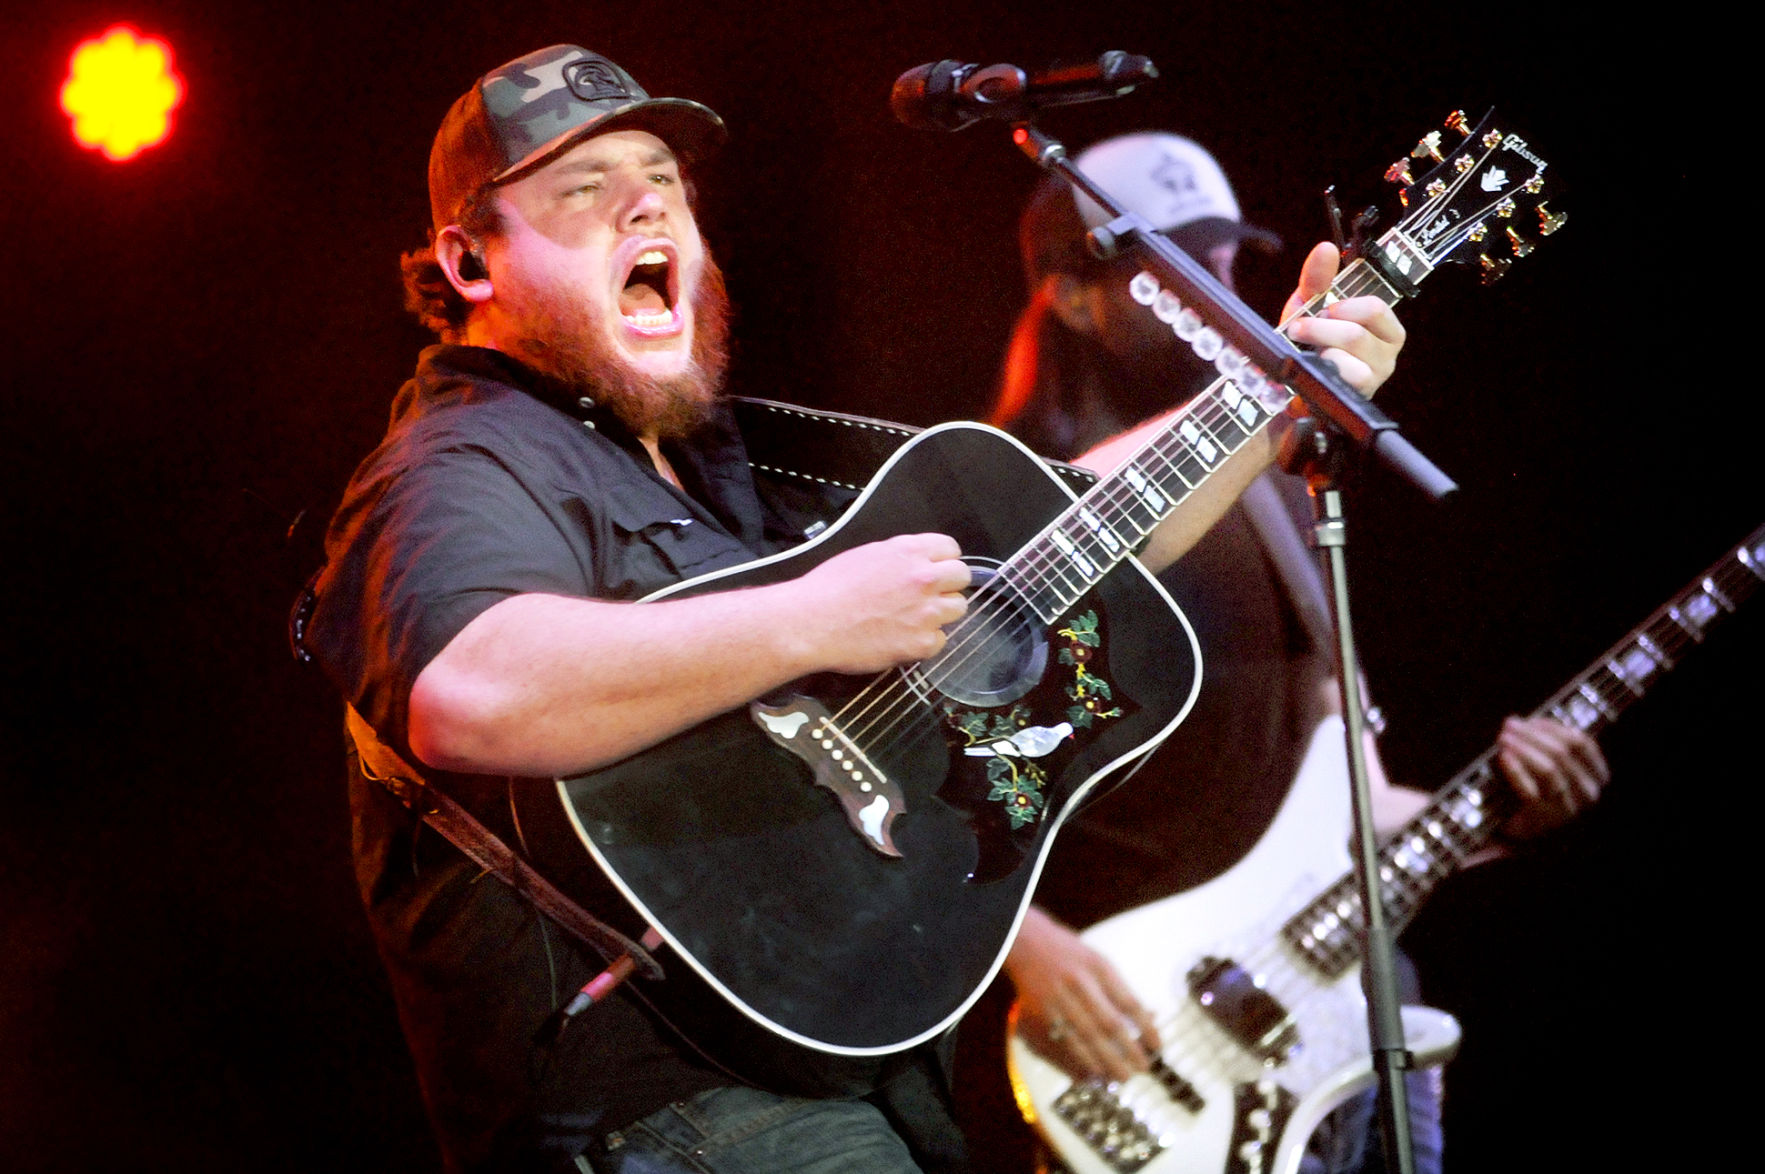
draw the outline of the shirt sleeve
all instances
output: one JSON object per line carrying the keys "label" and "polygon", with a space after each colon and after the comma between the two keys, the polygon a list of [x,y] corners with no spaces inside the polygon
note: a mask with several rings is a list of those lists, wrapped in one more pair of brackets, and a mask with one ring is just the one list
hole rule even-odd
{"label": "shirt sleeve", "polygon": [[428,455],[422,461],[353,484],[328,538],[328,562],[317,586],[310,644],[345,699],[383,736],[405,751],[409,695],[417,675],[474,618],[501,600],[520,593],[586,594],[590,591],[582,555],[566,537],[528,479],[496,455],[477,448],[458,448]]}

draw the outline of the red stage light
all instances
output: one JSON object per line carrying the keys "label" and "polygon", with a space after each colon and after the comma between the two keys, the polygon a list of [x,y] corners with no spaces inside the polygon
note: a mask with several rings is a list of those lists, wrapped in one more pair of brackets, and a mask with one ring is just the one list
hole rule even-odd
{"label": "red stage light", "polygon": [[99,37],[82,42],[71,55],[68,77],[60,92],[61,107],[72,118],[74,138],[87,148],[99,150],[111,161],[121,162],[164,140],[170,132],[170,114],[184,99],[184,80],[173,70],[170,46],[156,38],[144,38],[127,25],[116,25]]}

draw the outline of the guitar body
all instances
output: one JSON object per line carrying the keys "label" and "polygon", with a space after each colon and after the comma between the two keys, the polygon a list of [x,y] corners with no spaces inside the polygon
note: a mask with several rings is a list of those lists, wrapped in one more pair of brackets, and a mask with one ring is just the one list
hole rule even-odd
{"label": "guitar body", "polygon": [[[607,881],[670,948],[669,981],[637,987],[658,1003],[698,981],[738,1012],[736,1026],[836,1056],[883,1058],[931,1038],[957,1020],[999,968],[1062,821],[1104,778],[1137,761],[1187,714],[1199,683],[1199,651],[1186,620],[1129,551],[1286,407],[1289,395],[1232,347],[1215,355],[1226,372],[1079,500],[1018,442],[986,426],[953,423],[919,434],[899,450],[835,526],[794,551],[672,587],[657,599],[789,580],[848,548],[907,532],[943,531],[955,537],[984,582],[940,657],[869,681],[826,676],[714,719],[609,768],[559,781],[550,811],[568,816],[563,860],[543,863],[554,878],[584,869]],[[1488,254],[1495,243],[1531,252],[1511,218],[1536,202],[1540,236],[1556,232],[1565,216],[1545,210],[1546,166],[1520,135],[1453,115],[1456,146],[1433,132],[1423,142],[1440,167],[1417,183],[1401,169],[1407,214],[1300,311],[1315,314],[1336,297],[1375,296],[1394,303],[1443,262],[1476,263],[1491,281],[1513,263]],[[1269,884],[1240,880],[1234,871],[1219,900],[1276,902]],[[1158,964],[1140,975],[1149,1004],[1169,1004],[1171,968]],[[1353,1065],[1358,1054],[1345,1044],[1337,1066]],[[1304,1064],[1331,1049],[1308,1042]],[[1284,869],[1294,888],[1312,875]],[[1222,1067],[1223,1089],[1243,1077]],[[675,1000],[692,1011],[705,999]]]}
{"label": "guitar body", "polygon": [[[1199,684],[1198,648],[1187,622],[1153,578],[1131,557],[1120,563],[1051,625],[995,600],[987,606],[1001,631],[987,633],[997,665],[955,674],[954,698],[932,683],[952,677],[949,664],[925,664],[871,681],[829,675],[798,684],[811,701],[768,727],[749,708],[720,716],[616,765],[558,782],[556,796],[581,848],[672,950],[671,973],[684,964],[748,1019],[778,1036],[827,1053],[879,1057],[927,1040],[956,1021],[1001,965],[1049,846],[1069,809],[1112,771],[1136,761],[1186,715]],[[841,551],[902,533],[936,531],[953,535],[982,576],[1029,544],[1074,498],[1046,466],[1010,437],[981,425],[948,425],[922,433],[900,449],[836,525],[802,548],[671,588],[668,597],[754,586],[796,577]],[[821,767],[843,771],[853,761],[886,780],[887,805],[864,782],[841,797],[789,742],[810,712],[832,714],[850,757]],[[672,981],[642,985],[645,996],[666,1001]],[[954,631],[944,656],[975,641]]]}
{"label": "guitar body", "polygon": [[[1174,1092],[1170,1080],[1144,1074],[1115,1087],[1078,1083],[1012,1033],[1006,1048],[1012,1083],[1034,1124],[1075,1174],[1115,1174],[1136,1169],[1152,1174],[1295,1174],[1311,1132],[1332,1109],[1373,1082],[1358,965],[1331,980],[1306,965],[1283,941],[1280,927],[1349,868],[1348,784],[1342,722],[1332,717],[1319,726],[1292,789],[1266,834],[1236,866],[1207,884],[1102,921],[1080,936],[1109,959],[1159,1024],[1165,1065],[1189,1090]],[[1271,1064],[1201,1007],[1192,994],[1188,977],[1205,958],[1235,961],[1293,1016],[1296,1044],[1286,1058]],[[1404,1007],[1406,1039],[1420,1066],[1447,1060],[1456,1048],[1460,1030],[1450,1015],[1424,1007]],[[1097,1127],[1104,1121],[1118,1128],[1107,1141]],[[1243,927],[1234,936],[1219,937],[1222,926]]]}

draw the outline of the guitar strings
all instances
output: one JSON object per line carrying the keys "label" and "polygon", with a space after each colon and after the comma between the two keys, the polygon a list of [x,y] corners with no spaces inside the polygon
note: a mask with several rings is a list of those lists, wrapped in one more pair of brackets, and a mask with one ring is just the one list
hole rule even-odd
{"label": "guitar strings", "polygon": [[[1098,488],[1068,510],[971,597],[971,608],[930,668],[918,674],[925,687],[915,688],[911,669],[898,669],[874,679],[836,715],[844,726],[863,718],[846,736],[867,755],[916,743],[942,725],[928,698],[979,657],[988,656],[997,645],[995,620],[1005,621],[1027,601],[1023,598],[1053,587],[1061,606],[1050,609],[1057,616],[1095,585],[1080,578],[1076,592],[1069,571],[1073,561],[1050,538],[1058,531],[1100,568],[1109,569],[1129,553],[1115,525],[1103,521],[1119,545],[1113,551],[1101,534],[1084,525],[1076,536],[1066,529],[1071,518],[1101,506],[1145,536],[1150,531],[1136,522],[1127,507],[1151,508],[1118,474],[1111,474]],[[1160,434],[1126,463],[1151,471],[1161,461],[1168,473],[1157,480],[1168,485],[1168,475],[1174,473],[1188,492],[1206,480],[1219,460],[1210,465],[1174,427]],[[1269,422],[1265,418],[1249,428],[1216,395],[1230,382],[1222,377],[1192,401],[1194,410],[1184,414],[1184,421],[1196,424],[1226,457],[1233,453]],[[1356,296],[1385,284],[1368,266],[1358,262],[1338,278],[1328,293],[1315,298],[1297,313],[1310,314],[1331,298]],[[1006,572],[1020,566],[1024,587],[1017,589]],[[1173,497],[1163,515],[1173,511],[1183,498]],[[1235,444],[1224,439],[1228,431],[1241,435]],[[1183,469],[1198,466],[1192,478]]]}
{"label": "guitar strings", "polygon": [[[1281,940],[1271,937],[1250,954],[1226,956],[1243,958],[1239,965],[1262,980],[1264,990],[1305,1029],[1298,1050],[1279,1067],[1285,1076],[1311,1082],[1328,1075],[1346,1058],[1340,1054],[1344,1045],[1355,1048],[1345,1029],[1319,1031],[1320,1024],[1355,1021],[1356,1015],[1315,1015],[1321,1002],[1338,1002],[1353,995],[1335,976],[1318,974],[1291,964],[1280,951]],[[1191,1081],[1215,1073],[1228,1085],[1258,1080],[1270,1074],[1270,1069],[1252,1050],[1206,1013],[1187,992],[1181,993],[1176,1004],[1153,1024],[1160,1037],[1159,1058],[1176,1074]],[[1137,1074],[1122,1089],[1116,1100],[1138,1102],[1136,1108],[1146,1108],[1146,1094],[1175,1112],[1176,1107],[1164,1085],[1150,1074]]]}
{"label": "guitar strings", "polygon": [[[1066,569],[1072,562],[1060,554],[1046,536],[1059,527],[1053,525],[971,598],[970,614],[936,662],[930,677],[939,672],[943,675],[930,681],[934,689],[968,666],[975,654],[984,654],[993,630],[991,621],[1002,618],[1003,613],[1021,609],[1026,602],[1035,611],[1034,601],[1024,599],[1058,582],[1066,598],[1056,614],[1091,586],[1080,579],[1080,590],[1074,591]],[[1099,565],[1111,565],[1127,553],[1109,549],[1104,539],[1087,528],[1077,539],[1091,548],[1083,552]],[[1147,532],[1128,516],[1121,502],[1125,486],[1105,484],[1095,503],[1109,502],[1143,536]],[[1158,457],[1174,469],[1174,463],[1164,448],[1154,442],[1143,455]],[[1017,577],[1024,581],[1021,590],[1012,582]],[[1137,494],[1131,497],[1132,503],[1144,505]],[[1209,424],[1210,433],[1218,426]],[[1084,503],[1070,511],[1076,513]],[[1012,575],[1020,567],[1021,575]]]}
{"label": "guitar strings", "polygon": [[[1300,1049],[1281,1064],[1282,1071],[1312,1081],[1336,1069],[1346,1057],[1341,1055],[1343,1044],[1358,1050],[1359,1036],[1350,1041],[1345,1030],[1318,1031],[1321,1024],[1356,1021],[1357,1015],[1313,1015],[1321,1002],[1339,1002],[1352,996],[1351,988],[1340,982],[1347,968],[1322,967],[1285,937],[1290,927],[1303,923],[1309,913],[1352,878],[1352,874],[1325,890],[1325,894],[1282,922],[1280,933],[1262,933],[1259,944],[1247,953],[1222,949],[1224,955],[1258,978],[1260,986],[1306,1031],[1297,1042]],[[1195,1003],[1193,996],[1184,993],[1168,1013],[1155,1022],[1162,1060],[1180,1075],[1194,1076],[1197,1063],[1227,1074],[1230,1079],[1254,1080],[1268,1071],[1261,1059]],[[1413,904],[1425,893],[1416,877],[1399,869],[1385,887],[1412,890],[1402,897]],[[1432,881],[1452,871],[1454,865],[1436,856],[1429,869]],[[1168,1094],[1155,1080],[1148,1090],[1168,1103]],[[1449,841],[1441,845],[1458,860],[1459,846]],[[1395,837],[1386,847],[1388,852],[1398,846],[1402,837]],[[1448,799],[1444,796],[1431,807],[1442,808]],[[1354,892],[1358,913],[1358,886]]]}
{"label": "guitar strings", "polygon": [[[1319,907],[1342,901],[1341,892],[1354,879],[1351,873],[1283,923],[1279,934],[1265,934],[1260,944],[1240,962],[1297,1021],[1307,1019],[1320,1000],[1336,1000],[1347,989],[1339,982],[1348,969],[1342,960],[1359,960],[1359,936],[1365,930],[1358,884],[1349,893],[1354,909],[1342,919],[1352,931],[1348,950],[1325,950],[1326,966],[1286,938],[1291,928],[1305,924]],[[1406,902],[1412,909],[1440,879],[1462,864],[1464,857],[1489,838],[1452,818],[1449,808],[1472,784],[1449,788],[1382,848],[1381,859],[1392,876],[1380,876],[1389,902]],[[1222,1067],[1235,1066],[1245,1074],[1262,1068],[1261,1061],[1185,996],[1155,1025],[1161,1036],[1161,1056],[1181,1074],[1181,1062],[1201,1056]],[[1447,837],[1439,839],[1444,852],[1429,855],[1426,881],[1407,869],[1392,866],[1391,856],[1401,849],[1410,829],[1432,817],[1453,825],[1470,843]],[[1338,1062],[1317,1039],[1300,1039],[1301,1051],[1283,1065],[1287,1071],[1333,1069]],[[1324,1043],[1341,1043],[1342,1032],[1322,1037]],[[1335,1017],[1314,1017],[1330,1023]]]}
{"label": "guitar strings", "polygon": [[[1090,510],[1094,514],[1112,512],[1144,536],[1151,531],[1135,521],[1127,506],[1150,509],[1142,497],[1114,473],[1099,485],[1099,492],[1080,501],[1006,566],[1022,563],[1029,595],[1060,580],[1067,596],[1059,608],[1049,609],[1059,614],[1094,584],[1080,580],[1081,589],[1073,592],[1066,569],[1072,563],[1045,536],[1061,529],[1075,545],[1087,544],[1091,549],[1082,552],[1102,567],[1126,557],[1110,547],[1106,538],[1086,525],[1076,536],[1059,524],[1090,505],[1107,504],[1113,511]],[[1228,380],[1220,378],[1195,399],[1197,410],[1187,414],[1227,456],[1243,445],[1267,421],[1259,421],[1255,427],[1248,427],[1228,408],[1222,407],[1214,393],[1224,388]],[[1185,482],[1186,491],[1195,487],[1213,471],[1205,460],[1196,463],[1194,449],[1172,431],[1158,436],[1129,463],[1145,466],[1155,459]],[[1339,279],[1332,291],[1339,296],[1354,296],[1381,283],[1364,265],[1356,264]],[[1124,548],[1133,544],[1123,542],[1117,526],[1104,519],[1102,523]],[[1200,463],[1199,476],[1189,477],[1181,465]],[[1300,312],[1307,313],[1326,299],[1321,295]],[[1228,431],[1241,435],[1235,444],[1224,437]],[[938,661],[941,668],[950,658],[948,648]],[[1017,606],[1009,599],[999,605],[1002,609]],[[978,613],[982,619],[990,618],[984,607]]]}
{"label": "guitar strings", "polygon": [[[1076,592],[1067,569],[1073,561],[1048,538],[1074,516],[1107,503],[1119,517],[1143,536],[1149,531],[1137,523],[1122,502],[1146,509],[1143,499],[1115,475],[1074,507],[972,597],[969,617],[953,633],[956,637],[921,677],[932,690],[940,688],[971,662],[997,644],[995,621],[1004,613],[1023,609],[1022,592],[1007,593],[999,584],[1009,584],[1012,564],[1021,564],[1029,593],[1059,585],[1056,596],[1065,595],[1058,607],[1048,609],[1058,615],[1092,586],[1081,578]],[[907,735],[915,742],[940,724],[925,704],[928,693],[907,680],[908,688],[876,690],[876,681],[842,711],[842,719],[869,715],[879,701],[886,703],[885,746],[899,746],[901,725],[918,717]],[[1268,421],[1249,427],[1214,397],[1228,383],[1223,377],[1193,401],[1199,409],[1186,414],[1186,422],[1195,423],[1228,457]],[[1147,470],[1155,468],[1149,458],[1158,458],[1191,489],[1213,471],[1206,461],[1195,462],[1195,446],[1185,441],[1174,429],[1157,437],[1130,462]],[[1100,532],[1087,526],[1076,536],[1066,531],[1066,538],[1102,568],[1110,567],[1128,554],[1115,522],[1100,519],[1118,543],[1112,550]],[[880,744],[874,717],[850,736],[871,745]],[[1354,296],[1356,282],[1340,279],[1338,296]],[[1201,465],[1194,479],[1184,474],[1182,465]],[[884,678],[892,686],[911,669]],[[1344,278],[1351,278],[1365,267],[1356,264]],[[1369,273],[1366,288],[1380,284]],[[1226,438],[1227,430],[1239,436],[1235,443]],[[1300,312],[1310,312],[1322,297]]]}
{"label": "guitar strings", "polygon": [[[1187,415],[1186,422],[1197,422],[1228,456],[1252,436],[1266,421],[1258,424],[1257,429],[1248,428],[1228,410],[1221,409],[1212,393],[1226,384],[1222,379],[1212,386],[1197,399],[1201,410]],[[1297,315],[1311,315],[1334,297],[1352,297],[1365,293],[1382,291],[1387,301],[1394,302],[1398,296],[1377,271],[1358,260],[1332,284],[1332,288],[1325,294],[1313,299],[1298,311]],[[1081,502],[1045,533],[1060,533],[1076,546],[1089,542],[1093,549],[1086,553],[1102,567],[1109,568],[1122,557],[1111,548],[1101,529],[1093,533],[1089,527],[1081,527],[1076,536],[1066,529],[1066,519],[1084,510],[1085,502]],[[1115,507],[1121,519],[1140,533],[1142,538],[1150,531],[1140,525],[1123,506],[1124,492],[1129,505],[1145,505],[1113,474],[1103,485],[1097,499]],[[1162,444],[1176,433],[1170,432],[1155,438],[1154,442],[1129,462],[1137,465],[1142,454],[1158,458],[1191,489],[1213,471],[1205,457],[1201,462],[1203,468],[1200,478],[1191,482]],[[1039,540],[1031,545],[1032,560],[1039,555],[1043,560],[1043,570],[1050,566],[1058,568],[1055,572],[1063,582],[1067,579],[1065,568],[1072,560],[1061,551],[1044,554],[1037,550],[1043,543]],[[1429,206],[1454,197],[1467,181],[1466,173],[1457,176],[1444,194],[1435,197],[1407,219],[1419,222],[1432,215]],[[1228,426],[1233,433],[1243,433],[1243,439],[1235,445],[1221,441],[1221,424]],[[1085,584],[1080,591],[1071,593],[1056,612],[1062,611],[1090,588]],[[1115,526],[1104,522],[1110,536],[1121,542]],[[1179,457],[1193,457],[1195,453],[1192,446],[1178,451]],[[1043,587],[1055,577],[1044,574],[1044,582],[1035,586]],[[1486,214],[1493,201],[1476,215]],[[984,638],[986,625],[978,625]],[[1099,544],[1106,548],[1099,551]]]}
{"label": "guitar strings", "polygon": [[[1323,944],[1317,954],[1308,953],[1286,937],[1293,928],[1315,920],[1315,911],[1332,906],[1346,928],[1350,955],[1359,957],[1359,935],[1365,931],[1357,884],[1344,896],[1344,885],[1354,881],[1351,873],[1325,889],[1319,897],[1283,921],[1278,933],[1264,933],[1250,952],[1221,951],[1258,979],[1259,985],[1297,1021],[1315,1031],[1316,1021],[1331,1022],[1337,1017],[1309,1016],[1321,1000],[1335,1001],[1342,997],[1343,950]],[[1156,1022],[1163,1060],[1181,1074],[1185,1060],[1193,1063],[1199,1058],[1225,1070],[1249,1074],[1264,1069],[1261,1060],[1184,994],[1169,1013]],[[1388,901],[1404,901],[1413,907],[1439,877],[1449,874],[1463,858],[1463,848],[1451,838],[1440,841],[1447,857],[1433,854],[1428,861],[1429,880],[1426,886],[1411,871],[1391,866],[1391,857],[1407,838],[1402,831],[1382,848],[1381,859],[1392,875],[1381,879]],[[1340,1042],[1341,1032],[1323,1039],[1300,1037],[1300,1051],[1282,1065],[1286,1072],[1304,1074],[1304,1069],[1334,1068],[1339,1061],[1322,1043]],[[1445,793],[1418,820],[1431,813],[1465,831],[1446,811],[1453,797]],[[1340,907],[1345,898],[1353,904],[1345,916]]]}
{"label": "guitar strings", "polygon": [[[1126,557],[1133,543],[1126,542],[1112,519],[1119,518],[1143,537],[1151,531],[1134,520],[1129,507],[1152,510],[1117,470],[1073,506],[1002,567],[1000,573],[973,593],[968,612],[953,630],[945,648],[919,676],[933,692],[997,648],[1000,620],[1006,625],[1025,603],[1035,612],[1034,596],[1049,589],[1061,601],[1056,617],[1084,595],[1106,571]],[[1210,465],[1178,431],[1176,421],[1125,463],[1150,471],[1162,462],[1168,474],[1155,480],[1165,484],[1172,473],[1184,484],[1184,497],[1269,422],[1269,416],[1248,427],[1217,398],[1230,381],[1222,376],[1191,401],[1195,410],[1184,414],[1222,454]],[[893,670],[874,679],[835,715],[843,726],[852,725],[846,736],[868,754],[898,747],[903,725],[929,722],[934,729],[943,723],[927,705],[928,696],[905,678],[911,670]],[[1313,314],[1330,296],[1353,297],[1384,284],[1366,264],[1357,262],[1336,280],[1328,294],[1313,299],[1297,315]],[[1073,590],[1072,561],[1050,537],[1059,531],[1100,570],[1095,580],[1078,579],[1079,590]],[[1118,545],[1113,551],[1102,533],[1082,524],[1076,536],[1065,527],[1087,510],[1110,530]],[[1172,497],[1152,526],[1175,509],[1183,497]],[[906,733],[916,741],[925,730],[909,728]],[[1236,444],[1226,440],[1227,432],[1239,434]],[[1185,475],[1185,468],[1195,469],[1197,476]]]}

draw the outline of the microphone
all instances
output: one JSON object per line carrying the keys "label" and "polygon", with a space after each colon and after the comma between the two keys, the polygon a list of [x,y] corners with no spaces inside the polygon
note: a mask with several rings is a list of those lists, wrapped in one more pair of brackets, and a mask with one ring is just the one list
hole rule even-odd
{"label": "microphone", "polygon": [[1159,75],[1150,58],[1110,50],[1093,62],[1029,73],[1008,63],[983,67],[946,59],[920,66],[899,75],[891,92],[890,104],[899,121],[914,128],[956,131],[983,119],[1025,121],[1041,108],[1121,97]]}

